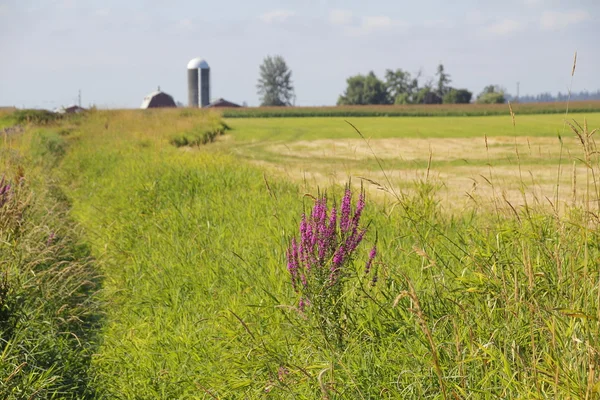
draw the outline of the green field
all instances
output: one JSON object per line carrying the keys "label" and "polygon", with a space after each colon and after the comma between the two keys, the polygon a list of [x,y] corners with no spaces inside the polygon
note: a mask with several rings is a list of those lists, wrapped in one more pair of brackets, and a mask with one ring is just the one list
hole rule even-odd
{"label": "green field", "polygon": [[[517,115],[514,127],[509,115],[488,117],[404,118],[336,118],[232,119],[226,121],[233,129],[231,135],[234,140],[225,141],[223,145],[236,155],[262,166],[283,177],[299,181],[309,181],[314,185],[342,184],[351,177],[365,177],[395,187],[397,191],[414,187],[414,182],[427,178],[440,186],[437,197],[444,200],[442,207],[470,207],[475,197],[483,197],[482,203],[486,203],[496,192],[501,193],[515,205],[523,205],[525,199],[549,205],[545,198],[555,199],[557,190],[561,200],[573,202],[573,189],[582,191],[587,183],[585,178],[586,170],[581,162],[581,144],[563,117],[554,115]],[[584,115],[590,126],[600,126],[600,113]],[[366,140],[360,137],[354,128],[358,129]]]}
{"label": "green field", "polygon": [[[223,116],[227,118],[259,118],[264,117],[269,118],[294,117],[393,117],[454,116],[479,116],[506,115],[508,106],[504,104],[414,104],[410,105],[367,105],[345,106],[313,107],[267,107],[235,108],[223,110]],[[596,100],[589,101],[573,101],[568,104],[564,102],[538,103],[512,103],[513,110],[520,115],[541,114],[562,114],[568,106],[571,113],[591,113],[600,111],[600,101]]]}
{"label": "green field", "polygon": [[[505,116],[475,117],[448,117],[444,118],[416,117],[408,118],[396,117],[380,118],[376,117],[350,118],[335,117],[295,118],[276,119],[271,118],[225,119],[233,127],[239,127],[234,134],[235,139],[241,141],[281,141],[327,139],[357,139],[357,133],[344,121],[349,121],[362,131],[366,137],[375,139],[396,138],[468,138],[488,136],[556,136],[563,128],[563,116],[551,115],[533,115],[517,116],[517,122],[514,129],[509,115],[507,111]],[[600,120],[600,113],[584,114],[591,123]]]}
{"label": "green field", "polygon": [[[510,117],[365,118],[350,120],[364,135],[364,140],[342,118],[224,119],[232,130],[205,145],[176,147],[176,138],[196,136],[220,126],[220,115],[190,110],[98,111],[44,125],[29,124],[24,134],[5,135],[1,154],[6,176],[12,182],[24,173],[23,196],[1,205],[2,214],[19,224],[1,226],[4,276],[0,289],[0,398],[245,399],[316,399],[595,398],[600,396],[600,307],[598,157],[592,137],[583,133],[584,146],[559,115],[517,115],[515,128]],[[333,281],[328,271],[336,262],[334,254],[321,260],[325,273],[306,272],[307,285],[294,290],[285,255],[293,237],[298,238],[302,213],[309,215],[317,199],[326,193],[330,205],[342,209],[344,185],[351,180],[354,211],[362,187],[367,198],[361,226],[368,228],[363,241],[343,264],[339,280]],[[97,282],[79,292],[68,315],[60,314],[65,288],[59,298],[48,294],[67,280],[77,286]],[[39,252],[55,228],[69,233],[58,256]],[[588,120],[588,133],[600,125],[600,114],[576,115],[578,121]],[[35,289],[23,283],[38,270],[46,271]],[[24,197],[37,204],[36,213],[21,213]],[[72,276],[65,260],[91,268]],[[14,296],[43,300],[17,308]],[[373,265],[365,271],[372,245],[378,249]],[[67,339],[53,347],[54,336]]]}

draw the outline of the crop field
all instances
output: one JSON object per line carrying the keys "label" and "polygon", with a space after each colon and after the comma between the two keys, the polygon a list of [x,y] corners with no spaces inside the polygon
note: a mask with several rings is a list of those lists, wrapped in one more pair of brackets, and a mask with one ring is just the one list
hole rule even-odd
{"label": "crop field", "polygon": [[[0,186],[0,398],[239,399],[458,399],[535,398],[593,399],[600,397],[600,189],[597,185],[600,165],[592,131],[600,126],[600,114],[591,112],[564,117],[557,114],[516,114],[514,125],[510,116],[241,118],[201,110],[97,111],[48,121],[47,116],[28,115],[21,131],[3,134],[1,152],[4,180]],[[0,114],[0,127],[17,124],[15,114]]]}
{"label": "crop field", "polygon": [[[317,107],[270,107],[248,108],[233,108],[224,110],[222,114],[226,118],[315,117],[385,117],[402,116],[406,117],[433,116],[477,116],[506,115],[506,104],[455,104],[421,105],[372,105]],[[512,105],[515,112],[521,115],[536,114],[563,114],[567,106],[567,102],[550,102],[548,103],[517,103]],[[587,101],[573,101],[569,103],[569,109],[571,113],[583,113],[600,112],[600,101],[595,100]]]}
{"label": "crop field", "polygon": [[[485,204],[497,206],[497,202],[488,200],[507,200],[514,205],[523,205],[528,202],[550,206],[558,198],[562,204],[578,201],[577,193],[582,191],[587,184],[581,143],[563,117],[554,115],[532,115],[518,116],[513,127],[511,116],[490,117],[400,118],[332,118],[232,119],[226,121],[234,130],[231,136],[236,140],[232,152],[254,163],[268,167],[282,176],[297,181],[308,181],[313,185],[343,184],[351,177],[363,177],[391,186],[399,193],[405,188],[413,189],[415,183],[427,180],[438,187],[437,196],[443,208],[462,209]],[[586,114],[590,126],[600,126],[600,114]]]}

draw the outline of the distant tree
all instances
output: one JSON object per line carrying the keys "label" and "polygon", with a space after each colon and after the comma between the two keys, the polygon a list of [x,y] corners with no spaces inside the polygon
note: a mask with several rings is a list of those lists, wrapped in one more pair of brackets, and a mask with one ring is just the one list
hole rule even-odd
{"label": "distant tree", "polygon": [[401,69],[393,70],[387,69],[385,76],[385,85],[389,100],[395,104],[408,104],[414,102],[414,98],[418,89],[418,80],[419,74],[417,77],[413,78],[410,73]]}
{"label": "distant tree", "polygon": [[550,102],[554,101],[554,98],[550,92],[546,92],[544,93],[540,93],[540,94],[536,96],[536,101],[539,102]]}
{"label": "distant tree", "polygon": [[436,76],[438,77],[437,84],[437,90],[436,92],[439,97],[442,97],[450,90],[449,83],[451,83],[450,75],[446,73],[443,64],[440,63],[437,68]]}
{"label": "distant tree", "polygon": [[258,91],[261,101],[261,106],[287,106],[291,105],[294,98],[294,90],[291,79],[292,72],[288,67],[283,57],[278,55],[273,57],[267,56],[260,67],[260,75],[257,86]]}
{"label": "distant tree", "polygon": [[407,93],[402,93],[397,95],[394,99],[394,104],[396,105],[400,105],[413,104],[415,101],[413,97],[412,97]]}
{"label": "distant tree", "polygon": [[442,99],[437,93],[432,90],[431,86],[428,85],[421,89],[416,93],[415,99],[415,103],[420,104],[442,104]]}
{"label": "distant tree", "polygon": [[447,92],[443,97],[443,103],[448,104],[466,104],[470,103],[473,93],[465,89],[460,89],[450,88]]}
{"label": "distant tree", "polygon": [[337,103],[339,105],[356,105],[379,104],[390,104],[388,97],[385,84],[371,71],[366,75],[359,75],[353,76],[347,79],[347,88],[343,95],[340,96]]}
{"label": "distant tree", "polygon": [[[571,101],[588,100],[600,100],[600,89],[594,92],[590,92],[586,90],[572,93],[569,98],[569,93],[564,93],[558,92],[556,96],[554,96],[550,93],[541,93],[537,95],[520,95],[518,99],[519,102],[524,103],[546,101],[546,102],[559,101],[567,101],[570,97]],[[505,93],[506,100],[515,101],[516,97],[510,95]]]}
{"label": "distant tree", "polygon": [[487,85],[483,90],[478,96],[476,102],[482,104],[501,104],[506,102],[506,99],[504,95],[505,91],[500,87],[496,85]]}

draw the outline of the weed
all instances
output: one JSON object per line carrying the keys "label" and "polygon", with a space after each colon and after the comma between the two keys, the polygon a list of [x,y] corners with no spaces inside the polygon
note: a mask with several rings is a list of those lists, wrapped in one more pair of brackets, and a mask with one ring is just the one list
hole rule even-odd
{"label": "weed", "polygon": [[[362,241],[367,229],[360,226],[360,221],[365,202],[362,192],[353,213],[351,203],[352,192],[348,186],[342,199],[339,213],[335,206],[328,212],[326,195],[316,199],[309,218],[303,213],[300,225],[300,235],[298,239],[292,238],[287,253],[287,267],[291,277],[293,289],[300,295],[299,306],[300,312],[306,312],[310,315],[315,314],[317,327],[325,338],[340,348],[344,345],[344,333],[346,329],[342,324],[349,319],[343,314],[349,311],[348,305],[344,304],[346,280],[351,278],[353,270],[352,266],[357,248]],[[372,247],[364,272],[369,273],[376,254],[376,248]]]}

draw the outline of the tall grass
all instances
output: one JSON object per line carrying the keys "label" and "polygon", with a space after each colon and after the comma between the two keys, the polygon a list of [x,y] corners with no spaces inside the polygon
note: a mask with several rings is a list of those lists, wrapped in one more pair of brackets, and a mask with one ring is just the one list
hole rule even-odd
{"label": "tall grass", "polygon": [[[87,246],[80,242],[81,232],[68,216],[68,205],[64,196],[49,176],[33,162],[11,148],[4,148],[0,153],[3,167],[0,189],[0,397],[6,399],[58,398],[90,398],[93,394],[92,378],[89,368],[94,346],[97,323],[100,317],[98,303],[94,297],[99,281],[97,272],[92,264]],[[42,152],[47,153],[56,149],[49,145]]]}

